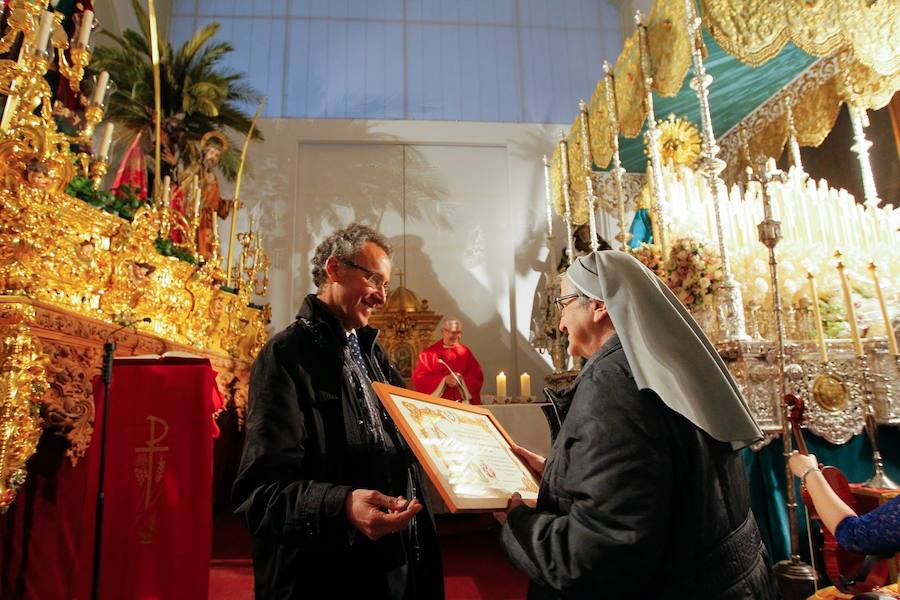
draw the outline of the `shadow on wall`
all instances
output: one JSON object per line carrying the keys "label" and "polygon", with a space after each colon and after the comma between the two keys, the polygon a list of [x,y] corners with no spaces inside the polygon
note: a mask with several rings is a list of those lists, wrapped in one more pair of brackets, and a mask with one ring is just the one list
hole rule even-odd
{"label": "shadow on wall", "polygon": [[[351,124],[343,135],[349,140],[348,145],[373,144],[386,146],[379,162],[373,163],[363,159],[325,165],[326,172],[319,174],[322,181],[356,181],[358,185],[352,194],[342,195],[330,187],[318,189],[303,189],[304,204],[294,227],[294,265],[303,275],[294,278],[293,301],[295,311],[311,288],[311,259],[317,243],[335,230],[355,221],[380,229],[382,220],[387,213],[403,214],[405,180],[407,198],[416,198],[417,202],[406,202],[407,219],[423,220],[437,227],[445,227],[449,224],[438,212],[437,203],[446,193],[444,186],[415,147],[407,146],[395,136],[373,132],[364,124]],[[340,143],[330,143],[326,146],[339,147]],[[301,180],[297,184],[302,187],[308,183]]]}

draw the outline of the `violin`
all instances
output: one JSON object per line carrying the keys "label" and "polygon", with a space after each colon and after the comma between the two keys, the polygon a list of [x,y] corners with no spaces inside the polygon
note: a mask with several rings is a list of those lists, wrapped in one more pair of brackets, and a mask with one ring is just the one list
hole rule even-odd
{"label": "violin", "polygon": [[[848,594],[859,594],[872,591],[887,584],[889,579],[889,566],[887,560],[855,553],[839,546],[833,534],[825,527],[817,513],[811,497],[805,485],[801,489],[801,497],[807,509],[810,520],[818,522],[823,538],[822,551],[826,573],[839,591]],[[829,485],[843,502],[856,512],[856,502],[846,477],[837,467],[819,465],[821,473]],[[802,400],[793,394],[787,394],[784,399],[798,451],[805,456],[809,454],[800,426],[804,406]]]}

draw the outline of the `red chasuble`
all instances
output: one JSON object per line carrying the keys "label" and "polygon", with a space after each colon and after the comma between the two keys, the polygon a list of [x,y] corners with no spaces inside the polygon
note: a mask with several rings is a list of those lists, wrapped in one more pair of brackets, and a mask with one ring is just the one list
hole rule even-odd
{"label": "red chasuble", "polygon": [[441,339],[420,353],[413,374],[413,386],[416,391],[457,401],[462,401],[463,397],[459,388],[446,385],[444,378],[450,373],[450,369],[459,374],[463,380],[471,396],[471,404],[481,405],[480,394],[483,383],[483,372],[476,358],[469,348],[460,343],[450,347],[445,347]]}

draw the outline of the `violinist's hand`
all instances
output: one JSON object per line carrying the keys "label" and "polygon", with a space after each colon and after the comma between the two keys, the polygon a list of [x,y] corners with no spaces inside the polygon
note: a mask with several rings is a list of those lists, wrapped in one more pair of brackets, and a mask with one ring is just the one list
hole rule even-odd
{"label": "violinist's hand", "polygon": [[818,461],[814,455],[805,455],[794,452],[789,459],[789,465],[791,470],[795,476],[800,477],[809,469],[818,467]]}

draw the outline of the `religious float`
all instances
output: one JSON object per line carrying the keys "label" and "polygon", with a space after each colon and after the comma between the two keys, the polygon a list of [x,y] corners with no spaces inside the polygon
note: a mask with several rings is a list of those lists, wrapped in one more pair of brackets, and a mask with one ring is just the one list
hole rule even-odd
{"label": "religious float", "polygon": [[[92,379],[100,372],[103,342],[118,342],[118,355],[162,354],[173,350],[208,357],[217,374],[217,383],[227,402],[244,414],[250,363],[266,340],[270,306],[252,301],[266,294],[268,263],[256,222],[249,231],[236,235],[233,210],[224,268],[214,220],[211,229],[210,253],[205,257],[196,243],[206,200],[201,180],[196,176],[180,186],[178,207],[171,196],[176,187],[160,177],[160,119],[156,119],[156,160],[154,193],[144,202],[126,190],[123,206],[112,205],[113,195],[98,188],[108,169],[112,124],[107,122],[93,150],[94,133],[108,109],[110,77],[105,70],[86,79],[93,52],[89,42],[93,14],[85,10],[69,32],[63,26],[63,16],[39,2],[12,0],[0,50],[0,92],[6,98],[0,128],[0,389],[0,512],[8,509],[26,478],[26,465],[44,432],[66,438],[66,455],[73,466],[85,453],[93,436],[95,413]],[[64,133],[56,117],[65,112],[54,102],[49,75],[62,75],[83,113],[78,127]],[[159,115],[159,55],[154,45],[155,113]],[[234,204],[238,206],[239,169]]]}
{"label": "religious float", "polygon": [[[554,301],[559,292],[557,258],[554,254],[554,212],[562,218],[568,263],[577,255],[572,233],[579,226],[589,228],[592,249],[598,249],[598,234],[642,261],[668,284],[712,340],[740,386],[765,436],[757,451],[781,436],[785,454],[793,450],[785,398],[794,393],[806,407],[801,424],[831,444],[844,444],[865,431],[870,445],[869,478],[862,491],[884,502],[898,487],[886,474],[878,440],[878,426],[900,426],[900,356],[895,335],[900,321],[900,214],[878,197],[868,156],[867,111],[887,106],[900,84],[897,10],[888,2],[752,2],[752,10],[736,0],[657,0],[647,18],[638,12],[634,31],[614,65],[604,64],[605,75],[545,163],[549,257],[531,342],[550,355],[554,368],[546,383],[559,388],[572,380]],[[846,103],[854,134],[855,169],[862,175],[864,202],[804,172],[799,145],[817,146],[825,139]],[[800,559],[794,486],[786,486],[790,533],[790,558],[775,567],[787,597],[812,595],[814,575]],[[790,168],[776,167],[787,143]]]}

